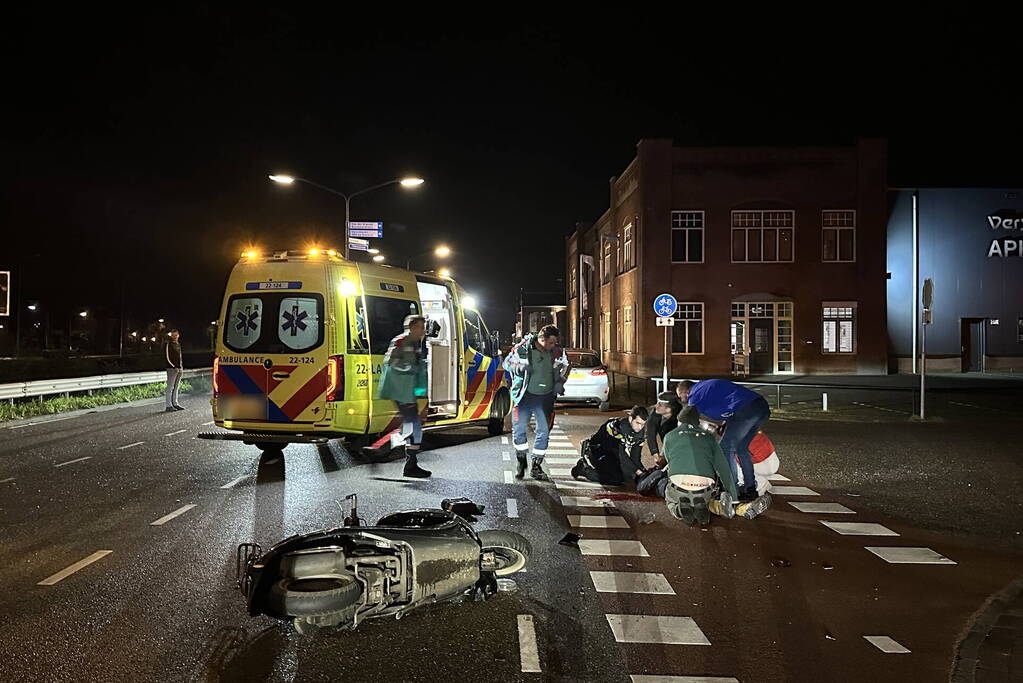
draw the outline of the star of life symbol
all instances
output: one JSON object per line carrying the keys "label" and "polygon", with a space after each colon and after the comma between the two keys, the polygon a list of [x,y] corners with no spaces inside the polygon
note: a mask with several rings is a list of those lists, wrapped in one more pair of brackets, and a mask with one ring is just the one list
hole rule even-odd
{"label": "star of life symbol", "polygon": [[308,325],[303,321],[308,317],[308,311],[300,311],[298,305],[293,305],[291,312],[284,311],[283,316],[285,319],[282,329],[286,331],[290,330],[290,336],[297,336],[298,330],[305,331]]}
{"label": "star of life symbol", "polygon": [[259,316],[259,309],[254,310],[250,307],[246,307],[244,311],[239,311],[236,316],[238,321],[236,325],[236,330],[241,331],[244,337],[249,336],[250,331],[255,331],[257,328],[257,320]]}

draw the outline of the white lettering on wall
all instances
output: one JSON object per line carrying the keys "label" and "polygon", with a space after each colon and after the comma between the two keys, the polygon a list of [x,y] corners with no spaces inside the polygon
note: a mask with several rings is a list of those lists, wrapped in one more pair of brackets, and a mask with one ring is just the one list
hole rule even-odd
{"label": "white lettering on wall", "polygon": [[992,229],[996,230],[1000,228],[1007,230],[1016,230],[1023,229],[1023,218],[1005,218],[995,215],[989,215],[987,218]]}
{"label": "white lettering on wall", "polygon": [[1014,255],[1019,256],[1023,256],[1023,240],[1009,239],[996,239],[991,242],[988,253],[988,259],[994,256],[1003,257],[1008,257]]}

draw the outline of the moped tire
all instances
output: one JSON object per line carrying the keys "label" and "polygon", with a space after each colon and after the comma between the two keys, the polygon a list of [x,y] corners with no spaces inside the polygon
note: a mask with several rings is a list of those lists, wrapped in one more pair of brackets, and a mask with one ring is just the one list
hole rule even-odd
{"label": "moped tire", "polygon": [[278,580],[271,589],[268,600],[269,605],[279,616],[302,617],[325,616],[341,612],[356,605],[360,599],[362,587],[353,577],[340,575],[328,575],[311,577],[289,577]]}
{"label": "moped tire", "polygon": [[494,552],[498,565],[495,574],[499,576],[507,576],[518,572],[527,566],[531,553],[531,543],[523,536],[514,532],[502,530],[486,530],[478,532],[483,551]]}

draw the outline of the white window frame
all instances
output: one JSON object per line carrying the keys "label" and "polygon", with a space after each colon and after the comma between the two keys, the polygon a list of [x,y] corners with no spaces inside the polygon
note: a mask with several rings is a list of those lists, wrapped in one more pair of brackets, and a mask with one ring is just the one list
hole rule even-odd
{"label": "white window frame", "polygon": [[622,248],[622,235],[619,230],[615,235],[615,251],[614,276],[623,273]]}
{"label": "white window frame", "polygon": [[623,268],[623,272],[630,270],[635,267],[635,256],[633,238],[634,229],[632,221],[623,226],[623,248],[624,252],[623,256],[624,260]]}
{"label": "white window frame", "polygon": [[623,308],[623,340],[622,351],[625,353],[635,353],[634,336],[633,305],[628,305]]}
{"label": "white window frame", "polygon": [[[858,350],[857,335],[858,301],[824,301],[821,305],[821,338],[820,353],[827,356],[844,355],[856,355]],[[851,350],[847,351],[841,350],[841,328],[843,322],[850,322]],[[825,343],[825,330],[830,322],[834,327],[834,350],[829,350]],[[844,311],[849,311],[848,315]]]}
{"label": "white window frame", "polygon": [[610,311],[605,311],[601,313],[602,320],[601,322],[602,326],[601,343],[602,351],[607,352],[611,352],[611,315]]}
{"label": "white window frame", "polygon": [[623,344],[623,340],[622,335],[623,335],[622,322],[622,310],[620,307],[615,310],[615,345],[613,351],[621,352]]}
{"label": "white window frame", "polygon": [[[675,321],[672,330],[672,341],[671,354],[681,356],[701,356],[706,354],[705,336],[706,332],[706,323],[705,316],[706,308],[704,302],[684,301],[679,301],[677,311],[673,317]],[[700,322],[701,352],[675,352],[674,347],[674,336],[680,334],[686,334],[686,348],[690,348],[689,339],[689,322],[696,322]],[[700,318],[695,318],[682,317],[687,311],[686,306],[699,306]]]}
{"label": "white window frame", "polygon": [[[731,215],[729,239],[729,251],[731,262],[737,264],[790,263],[795,262],[796,248],[795,211],[791,209],[760,209],[752,210],[740,209],[731,211]],[[780,231],[784,229],[792,230],[791,259],[787,260],[767,260],[763,258],[764,251],[763,232],[767,229],[776,229],[776,239],[775,252],[776,258],[780,253]],[[748,259],[748,230],[761,230],[761,259],[754,261]],[[746,260],[735,260],[733,249],[734,233],[741,230],[744,234],[744,245]],[[765,217],[769,214],[787,214],[791,216],[790,226],[765,225]],[[737,219],[743,214],[758,215],[757,225],[737,225]]]}
{"label": "white window frame", "polygon": [[601,266],[602,264],[601,283],[605,285],[611,282],[613,275],[611,268],[611,241],[605,238],[603,241]]}
{"label": "white window frame", "polygon": [[[856,209],[823,209],[821,213],[821,260],[825,263],[852,263],[856,262],[857,243],[856,234],[858,216]],[[840,248],[840,236],[843,231],[852,232],[852,259],[838,259]],[[836,247],[836,259],[825,259],[825,232],[831,230],[835,231]],[[827,225],[829,214],[850,214],[852,218],[852,225]],[[830,220],[835,220],[836,216],[832,216]]]}
{"label": "white window frame", "polygon": [[[669,246],[669,255],[673,264],[705,263],[705,210],[672,210],[671,215],[671,226]],[[688,259],[688,235],[689,231],[699,231],[701,243],[701,260]],[[681,261],[675,260],[673,252],[674,236],[676,231],[681,231],[685,233],[687,260]],[[698,225],[685,225],[698,217]],[[676,216],[680,225],[676,227]]]}

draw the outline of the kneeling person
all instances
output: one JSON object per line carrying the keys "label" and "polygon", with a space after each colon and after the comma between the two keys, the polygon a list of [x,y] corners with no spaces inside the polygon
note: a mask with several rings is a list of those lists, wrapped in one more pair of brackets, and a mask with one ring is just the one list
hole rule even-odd
{"label": "kneeling person", "polygon": [[679,427],[668,433],[664,439],[663,450],[668,478],[664,491],[665,502],[670,512],[677,518],[691,525],[695,522],[706,525],[710,520],[710,512],[730,519],[734,514],[732,503],[738,496],[736,484],[727,460],[716,439],[699,427],[699,411],[691,406],[685,408],[678,417]]}
{"label": "kneeling person", "polygon": [[571,471],[572,478],[582,478],[608,485],[620,485],[632,481],[644,472],[641,457],[646,424],[649,414],[645,407],[634,406],[627,417],[613,418],[601,425],[589,440],[589,454],[580,459]]}

